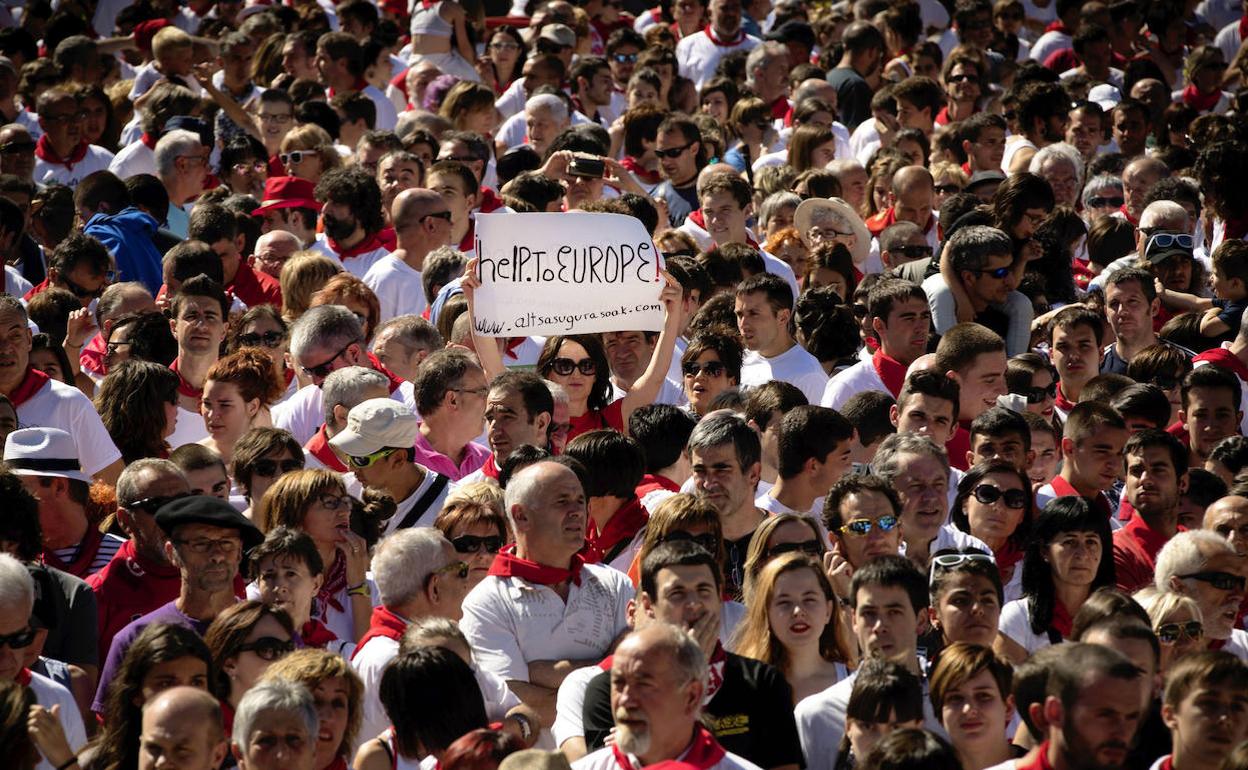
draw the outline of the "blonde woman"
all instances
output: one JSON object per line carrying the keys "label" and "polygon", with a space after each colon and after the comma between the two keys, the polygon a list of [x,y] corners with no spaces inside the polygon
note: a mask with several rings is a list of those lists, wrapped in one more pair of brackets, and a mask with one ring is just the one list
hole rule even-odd
{"label": "blonde woman", "polygon": [[338,168],[342,165],[341,157],[335,148],[333,140],[325,130],[313,124],[304,124],[291,129],[282,140],[278,157],[287,175],[309,180],[314,186],[326,171]]}
{"label": "blonde woman", "polygon": [[346,659],[340,655],[322,649],[306,648],[295,651],[270,665],[260,680],[269,681],[279,679],[302,684],[311,692],[319,718],[318,737],[315,748],[314,770],[345,770],[358,736],[362,721],[363,683]]}
{"label": "blonde woman", "polygon": [[320,252],[312,250],[297,251],[282,267],[279,281],[283,300],[282,317],[290,325],[301,316],[312,304],[312,296],[323,287],[336,275],[343,272],[341,265],[330,259]]}
{"label": "blonde woman", "polygon": [[444,98],[439,110],[440,115],[450,121],[454,130],[474,132],[484,137],[492,137],[499,128],[500,116],[495,104],[496,97],[492,89],[482,83],[470,81],[460,81],[453,86]]}
{"label": "blonde woman", "polygon": [[1150,586],[1133,595],[1148,615],[1152,623],[1153,631],[1157,634],[1161,650],[1159,672],[1164,677],[1174,662],[1191,653],[1204,650],[1206,646],[1202,613],[1200,607],[1192,598],[1170,591],[1160,592]]}

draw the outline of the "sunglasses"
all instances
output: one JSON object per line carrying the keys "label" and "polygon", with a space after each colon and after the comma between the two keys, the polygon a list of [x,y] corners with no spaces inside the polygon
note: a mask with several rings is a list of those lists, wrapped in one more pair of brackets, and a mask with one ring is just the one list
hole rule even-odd
{"label": "sunglasses", "polygon": [[978,80],[976,76],[966,73],[961,74],[951,75],[947,80],[948,83],[960,83]]}
{"label": "sunglasses", "polygon": [[284,640],[273,637],[262,637],[252,642],[244,644],[239,648],[239,652],[252,652],[261,659],[270,662],[274,661],[294,651],[295,647],[294,642],[290,640]]}
{"label": "sunglasses", "polygon": [[190,496],[189,494],[178,494],[167,496],[154,496],[141,499],[127,505],[123,506],[129,510],[137,509],[153,515],[161,508],[171,502]]}
{"label": "sunglasses", "polygon": [[995,279],[1003,279],[1012,272],[1012,267],[1007,266],[989,270],[986,269],[975,271],[981,274],[990,276]]}
{"label": "sunglasses", "polygon": [[21,649],[30,646],[34,639],[36,633],[35,629],[28,625],[27,628],[21,631],[6,635],[0,635],[0,647],[8,647],[14,649]]}
{"label": "sunglasses", "polygon": [[1052,399],[1056,398],[1057,384],[1056,381],[1045,388],[1034,388],[1024,389],[1020,395],[1025,395],[1029,404],[1037,404],[1042,402],[1047,399]]}
{"label": "sunglasses", "polygon": [[1247,580],[1242,576],[1225,572],[1216,571],[1212,572],[1200,572],[1178,576],[1183,579],[1195,579],[1209,584],[1219,590],[1231,590],[1244,591]]}
{"label": "sunglasses", "polygon": [[446,574],[450,574],[462,580],[467,578],[470,572],[470,565],[463,561],[454,561],[430,573],[426,578],[425,585],[427,586],[434,576]]}
{"label": "sunglasses", "polygon": [[767,549],[766,556],[768,560],[775,558],[786,553],[799,552],[814,557],[818,557],[822,555],[823,551],[819,542],[813,539],[804,541],[777,544]]}
{"label": "sunglasses", "polygon": [[638,59],[640,55],[636,53],[628,54],[615,53],[611,57],[615,62],[623,64],[628,63],[635,63]]}
{"label": "sunglasses", "polygon": [[878,528],[880,532],[888,532],[894,529],[899,523],[898,517],[893,515],[885,515],[874,521],[865,518],[855,519],[845,524],[840,528],[840,532],[860,537],[867,535]]}
{"label": "sunglasses", "polygon": [[692,377],[696,377],[700,374],[704,373],[709,377],[718,377],[724,373],[726,369],[723,363],[718,361],[711,361],[702,363],[690,362],[682,365],[682,370],[685,376]]}
{"label": "sunglasses", "polygon": [[691,542],[701,547],[709,553],[714,554],[718,551],[719,539],[712,533],[703,533],[695,535],[683,530],[675,530],[660,538],[660,542]]}
{"label": "sunglasses", "polygon": [[450,540],[456,551],[461,554],[477,554],[483,551],[487,553],[497,553],[501,548],[504,541],[501,536],[485,536],[463,535]]}
{"label": "sunglasses", "polygon": [[1166,623],[1157,627],[1156,632],[1159,641],[1163,644],[1172,645],[1178,642],[1183,635],[1193,641],[1200,641],[1203,636],[1203,624],[1199,621],[1189,621],[1185,623]]}
{"label": "sunglasses", "polygon": [[312,151],[295,150],[288,153],[283,153],[279,154],[279,160],[282,165],[297,164],[301,163],[305,158],[309,158],[317,154]]}
{"label": "sunglasses", "polygon": [[[916,259],[931,256],[933,252],[932,247],[925,245],[906,245],[889,250],[892,252],[900,253],[910,259]],[[960,191],[955,185],[954,191]]]}
{"label": "sunglasses", "polygon": [[303,469],[303,463],[297,460],[292,459],[279,461],[271,459],[261,459],[253,462],[252,467],[252,475],[270,478],[282,474],[290,473],[299,470]]}
{"label": "sunglasses", "polygon": [[360,469],[368,468],[380,460],[398,450],[395,448],[384,448],[376,452],[362,456],[349,455],[347,458],[349,463],[353,468]]}
{"label": "sunglasses", "polygon": [[340,358],[351,346],[357,344],[354,340],[347,344],[326,361],[321,364],[310,367],[302,367],[305,374],[311,377],[323,379],[334,371],[334,362]]}
{"label": "sunglasses", "polygon": [[1125,201],[1123,197],[1102,197],[1098,196],[1089,199],[1087,203],[1090,208],[1101,208],[1108,207],[1119,208],[1123,205]]}
{"label": "sunglasses", "polygon": [[566,358],[556,358],[551,362],[550,367],[553,372],[561,376],[567,376],[572,374],[575,369],[583,375],[588,377],[596,375],[597,365],[593,359],[587,358],[576,361]]}
{"label": "sunglasses", "polygon": [[276,331],[268,331],[263,333],[250,333],[240,334],[237,339],[240,346],[245,347],[254,347],[261,346],[272,349],[277,348],[286,336],[284,332]]}
{"label": "sunglasses", "polygon": [[[945,184],[937,184],[933,186],[934,192],[938,194],[944,194],[946,195],[959,193],[962,191],[962,187],[953,183],[947,183]],[[930,247],[926,247],[928,250],[930,253]]]}
{"label": "sunglasses", "polygon": [[657,157],[662,158],[674,159],[679,157],[694,144],[691,142],[680,147],[663,150],[655,149],[654,153]]}
{"label": "sunglasses", "polygon": [[1183,233],[1172,233],[1164,232],[1150,235],[1146,250],[1156,247],[1159,248],[1167,248],[1173,246],[1177,246],[1183,249],[1193,249],[1194,245],[1193,237],[1189,234]]}
{"label": "sunglasses", "polygon": [[105,274],[105,283],[99,287],[93,290],[87,289],[74,282],[64,275],[59,276],[61,281],[70,292],[80,299],[100,297],[113,279],[113,272],[108,270]]}
{"label": "sunglasses", "polygon": [[973,494],[976,500],[985,505],[991,505],[1003,498],[1007,507],[1013,509],[1024,509],[1027,503],[1027,493],[1022,490],[1013,489],[1004,491],[994,485],[982,484],[975,487]]}
{"label": "sunglasses", "polygon": [[995,561],[992,556],[981,553],[950,553],[933,556],[930,567],[929,586],[934,580],[937,569],[947,570],[956,568],[966,563],[979,562],[995,565]]}

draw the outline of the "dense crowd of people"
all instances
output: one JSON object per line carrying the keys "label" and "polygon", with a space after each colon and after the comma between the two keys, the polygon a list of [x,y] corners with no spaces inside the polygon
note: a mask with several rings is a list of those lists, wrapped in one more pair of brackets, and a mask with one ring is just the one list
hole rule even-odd
{"label": "dense crowd of people", "polygon": [[[659,0],[342,0],[32,0],[0,5],[0,446],[0,764],[22,770],[641,770],[1248,770],[1248,195],[1248,10],[1237,0]],[[493,337],[481,230],[556,238],[538,214],[643,227],[663,259],[652,289],[661,320],[642,330],[570,323],[556,336]],[[562,291],[611,301],[613,289],[581,282]]]}

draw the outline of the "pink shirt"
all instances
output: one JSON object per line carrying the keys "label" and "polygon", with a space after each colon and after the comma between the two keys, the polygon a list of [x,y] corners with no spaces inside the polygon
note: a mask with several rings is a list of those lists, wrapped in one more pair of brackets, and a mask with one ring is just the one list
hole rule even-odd
{"label": "pink shirt", "polygon": [[464,460],[457,465],[454,460],[439,452],[432,447],[423,433],[420,433],[415,443],[415,461],[424,467],[446,476],[452,481],[456,481],[480,469],[491,455],[489,449],[474,442],[467,444],[464,450]]}

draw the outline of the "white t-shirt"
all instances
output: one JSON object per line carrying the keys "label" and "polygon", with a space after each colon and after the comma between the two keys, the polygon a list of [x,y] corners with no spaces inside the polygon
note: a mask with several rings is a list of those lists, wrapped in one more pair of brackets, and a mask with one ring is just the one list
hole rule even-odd
{"label": "white t-shirt", "polygon": [[[598,750],[572,763],[573,770],[624,770],[614,756],[613,748],[609,746]],[[724,757],[714,764],[706,770],[763,770],[759,766],[733,753],[725,751]],[[639,757],[629,754],[630,767],[636,768],[644,766]],[[682,760],[686,752],[681,755]]]}
{"label": "white t-shirt", "polygon": [[201,414],[187,410],[179,405],[176,409],[176,419],[174,432],[168,437],[167,441],[171,449],[176,449],[184,445],[196,443],[210,437]]}
{"label": "white t-shirt", "polygon": [[1230,653],[1244,662],[1248,662],[1248,631],[1241,629],[1233,629],[1231,636],[1227,639],[1225,644],[1222,648],[1223,651]]}
{"label": "white t-shirt", "polygon": [[49,427],[64,430],[73,438],[82,469],[88,475],[93,475],[121,459],[121,455],[90,400],[77,388],[53,379],[16,409],[19,427]]}
{"label": "white t-shirt", "polygon": [[55,182],[74,188],[86,177],[95,172],[108,169],[114,157],[113,153],[97,145],[89,145],[83,159],[69,167],[63,164],[47,162],[36,157],[33,180],[42,186]]}
{"label": "white t-shirt", "polygon": [[402,260],[390,255],[375,262],[364,275],[362,280],[376,294],[380,304],[380,319],[383,323],[401,315],[422,313],[426,306],[424,290],[421,281],[421,273]]}
{"label": "white t-shirt", "polygon": [[581,570],[579,583],[571,582],[566,603],[552,588],[515,577],[486,576],[464,599],[461,627],[473,649],[474,657],[482,668],[510,681],[529,681],[528,662],[540,660],[583,660],[601,658],[615,639],[627,628],[626,607],[635,594],[632,583],[625,574],[604,565],[585,565]]}
{"label": "white t-shirt", "polygon": [[[399,525],[440,476],[435,472],[425,469],[425,475],[418,487],[404,500],[397,502],[395,513],[385,523],[379,537],[384,538],[397,530]],[[443,506],[447,495],[451,490],[453,485],[449,483],[443,486],[439,494],[432,500],[412,527],[432,527],[433,523]],[[363,488],[354,473],[343,474],[343,482],[348,494],[357,498],[361,496]]]}
{"label": "white t-shirt", "polygon": [[[1027,598],[1022,598],[1006,603],[1002,608],[999,619],[999,632],[1024,648],[1028,655],[1052,644],[1047,634],[1037,634],[1031,629]],[[1021,567],[1017,568],[1021,573]]]}
{"label": "white t-shirt", "polygon": [[720,44],[712,40],[707,31],[703,30],[683,38],[677,43],[676,54],[680,75],[693,81],[694,85],[700,89],[712,78],[721,59],[727,55],[739,51],[750,51],[761,42],[759,38],[743,33],[739,35],[739,40],[732,44]]}
{"label": "white t-shirt", "polygon": [[820,402],[822,406],[839,410],[850,398],[860,392],[879,391],[892,396],[877,372],[872,361],[862,361],[844,369],[832,376],[824,390]]}
{"label": "white t-shirt", "polygon": [[341,265],[348,272],[358,278],[362,279],[374,264],[391,253],[384,245],[375,250],[351,257],[344,260],[329,244],[323,236],[318,236],[317,240],[308,247],[320,252]]}
{"label": "white t-shirt", "polygon": [[158,177],[158,172],[153,149],[149,147],[140,140],[129,144],[119,150],[110,163],[108,170],[124,180],[139,174],[149,174]]}
{"label": "white t-shirt", "polygon": [[[166,76],[156,68],[156,62],[153,60],[143,65],[136,70],[133,85],[129,95],[130,102],[134,101],[142,96]],[[178,76],[196,96],[202,96],[204,92],[202,87],[192,75]],[[113,34],[110,29],[109,35]]]}
{"label": "white t-shirt", "polygon": [[350,662],[363,682],[362,723],[357,738],[357,746],[377,736],[390,726],[390,720],[386,715],[378,695],[381,678],[388,663],[398,654],[399,646],[398,641],[382,636],[375,636],[357,650]]}
{"label": "white t-shirt", "polygon": [[[293,396],[271,407],[271,420],[274,427],[289,431],[302,446],[307,444],[324,422],[322,391],[317,385],[307,385],[296,392]],[[391,394],[392,398],[405,404],[415,413],[417,412],[413,385],[406,381]]]}
{"label": "white t-shirt", "polygon": [[746,388],[760,386],[772,380],[778,380],[788,382],[801,390],[810,404],[819,404],[829,379],[818,360],[798,344],[794,343],[788,350],[772,358],[767,358],[755,351],[747,352],[741,370],[741,385]]}
{"label": "white t-shirt", "polygon": [[[658,394],[653,403],[660,404],[666,404],[681,407],[687,404],[688,400],[681,384],[669,378],[665,378]],[[628,393],[612,382],[612,401],[624,398]]]}
{"label": "white t-shirt", "polygon": [[1041,35],[1031,47],[1030,55],[1032,59],[1042,64],[1054,53],[1073,46],[1073,38],[1069,33],[1056,30],[1050,30]]}
{"label": "white t-shirt", "polygon": [[528,96],[524,83],[524,77],[514,80],[496,101],[495,106],[503,120],[519,113],[523,113]]}
{"label": "white t-shirt", "polygon": [[371,99],[376,107],[376,114],[375,129],[393,131],[397,124],[397,118],[398,114],[395,106],[388,96],[375,86],[370,84],[360,92]]}
{"label": "white t-shirt", "polygon": [[[75,752],[80,751],[87,744],[87,735],[81,715],[73,696],[67,688],[51,679],[32,671],[29,688],[34,694],[37,703],[47,709],[59,705],[59,718],[68,746]],[[37,770],[54,770],[53,766],[45,759],[41,758],[40,762],[35,766]]]}

